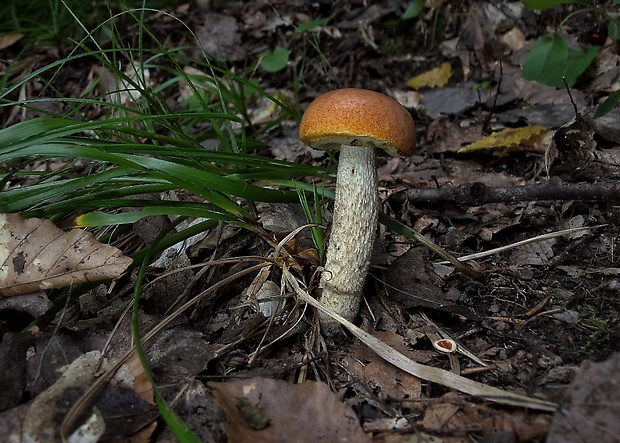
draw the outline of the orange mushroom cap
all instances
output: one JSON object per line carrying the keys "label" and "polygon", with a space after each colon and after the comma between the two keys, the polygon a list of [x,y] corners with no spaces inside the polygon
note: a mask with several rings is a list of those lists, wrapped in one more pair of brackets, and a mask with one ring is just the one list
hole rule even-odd
{"label": "orange mushroom cap", "polygon": [[371,146],[383,149],[392,156],[400,155],[407,156],[414,152],[416,140],[415,125],[411,114],[395,99],[377,92],[363,89],[347,88],[331,91],[316,98],[308,107],[302,118],[299,131],[300,139],[306,144],[316,149],[329,150],[339,149],[341,145],[356,146]]}

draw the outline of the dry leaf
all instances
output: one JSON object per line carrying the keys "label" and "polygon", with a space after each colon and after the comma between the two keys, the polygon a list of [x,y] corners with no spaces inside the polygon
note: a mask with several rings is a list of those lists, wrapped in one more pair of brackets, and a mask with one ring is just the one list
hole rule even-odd
{"label": "dry leaf", "polygon": [[0,50],[4,49],[11,46],[18,41],[24,37],[24,34],[19,33],[17,34],[8,34],[0,35]]}
{"label": "dry leaf", "polygon": [[29,315],[33,318],[36,318],[48,311],[53,305],[45,291],[39,291],[18,297],[0,298],[0,311],[11,311],[24,313]]}
{"label": "dry leaf", "polygon": [[545,166],[548,173],[552,175],[566,176],[567,179],[576,178],[588,170],[588,168],[594,159],[594,150],[596,146],[596,142],[594,138],[594,132],[591,125],[579,114],[574,122],[565,125],[558,129],[554,134],[552,140],[545,153]]}
{"label": "dry leaf", "polygon": [[536,266],[548,263],[550,259],[554,257],[553,245],[558,241],[554,237],[546,240],[521,246],[514,250],[511,256],[511,262],[520,265],[532,265]]}
{"label": "dry leaf", "polygon": [[[63,369],[63,373],[57,381],[22,408],[19,412],[7,441],[55,442],[60,440],[60,424],[68,409],[77,399],[82,392],[95,381],[100,373],[111,368],[112,364],[97,351],[91,351],[77,358]],[[157,408],[141,399],[136,393],[136,382],[127,366],[123,365],[91,407],[84,409],[86,421],[80,420],[80,427],[73,434],[74,441],[98,441],[100,437],[107,441],[126,439],[123,441],[145,441],[141,430],[145,428],[152,433],[153,428],[148,426],[158,415]],[[78,440],[78,435],[94,439],[91,440]],[[133,440],[127,440],[131,435]]]}
{"label": "dry leaf", "polygon": [[[372,385],[374,389],[379,391],[378,395],[383,399],[395,399],[400,400],[405,399],[418,398],[422,396],[421,380],[416,377],[401,370],[390,364],[357,340],[352,346],[353,353],[347,357],[348,369],[355,376],[368,385]],[[406,355],[415,353],[408,349],[403,337],[389,331],[373,331],[373,335]]]}
{"label": "dry leaf", "polygon": [[27,377],[28,363],[28,353],[32,348],[35,338],[31,332],[21,333],[4,332],[2,335],[2,341],[0,344],[0,385],[3,386],[2,393],[0,397],[0,410],[3,416],[5,410],[16,407],[23,402],[24,395],[28,380]]}
{"label": "dry leaf", "polygon": [[552,443],[595,442],[600,443],[617,442],[620,435],[620,406],[617,400],[618,386],[620,386],[620,354],[616,353],[607,360],[602,362],[583,361],[575,378],[567,389],[566,398],[561,410],[557,411],[554,416],[547,442]]}
{"label": "dry leaf", "polygon": [[[458,397],[452,393],[444,395],[445,402],[440,402],[430,405],[425,411],[424,416],[420,423],[425,430],[442,431],[444,432],[449,429],[454,427],[454,421],[461,424],[470,425],[474,424],[481,427],[485,421],[489,421],[490,417],[485,417],[486,420],[480,420],[481,417],[474,414],[468,421],[466,417],[456,417],[459,412],[462,408],[458,403]],[[454,399],[454,404],[449,400]],[[469,408],[471,413],[474,408]],[[462,411],[460,415],[465,415]],[[490,423],[486,425],[490,427]]]}
{"label": "dry leaf", "polygon": [[153,82],[150,78],[150,73],[149,69],[129,64],[126,68],[122,77],[118,75],[103,65],[93,67],[93,71],[99,76],[99,85],[104,99],[112,103],[130,105],[139,100],[142,96],[142,91],[147,88],[153,86]]}
{"label": "dry leaf", "polygon": [[460,149],[458,153],[466,153],[486,149],[494,149],[501,150],[503,154],[513,151],[524,151],[544,153],[551,140],[552,131],[543,126],[528,126],[520,128],[510,128],[494,133]]}
{"label": "dry leaf", "polygon": [[223,382],[209,382],[208,385],[213,388],[216,402],[225,411],[227,418],[224,429],[231,443],[291,442],[346,441],[363,443],[371,441],[369,436],[364,433],[355,414],[351,408],[338,400],[325,383],[311,381],[307,381],[302,384],[294,384],[267,378],[251,378],[251,379]]}
{"label": "dry leaf", "polygon": [[91,233],[82,230],[62,231],[49,220],[35,219],[23,219],[19,214],[0,214],[0,298],[31,293],[41,290],[65,287],[82,283],[106,280],[116,278],[132,263],[132,259],[123,255],[120,250],[112,246],[100,243]]}
{"label": "dry leaf", "polygon": [[407,86],[417,90],[417,89],[428,88],[443,87],[447,84],[451,77],[452,71],[450,63],[445,62],[438,67],[425,72],[410,79],[406,83]]}
{"label": "dry leaf", "polygon": [[526,39],[525,35],[521,29],[517,25],[509,31],[502,35],[499,40],[505,45],[513,52],[519,51],[525,44]]}

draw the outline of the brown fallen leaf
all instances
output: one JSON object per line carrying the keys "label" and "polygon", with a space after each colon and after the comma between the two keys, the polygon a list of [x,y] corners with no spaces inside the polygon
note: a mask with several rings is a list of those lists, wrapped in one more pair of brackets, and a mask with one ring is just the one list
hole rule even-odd
{"label": "brown fallen leaf", "polygon": [[[425,411],[424,416],[420,422],[425,430],[444,431],[454,427],[455,422],[461,425],[474,425],[482,427],[484,423],[477,414],[470,414],[474,417],[467,417],[467,414],[458,414],[463,411],[462,405],[458,405],[458,396],[453,393],[449,393],[443,396],[446,401],[429,405]],[[450,402],[450,399],[455,399],[454,403]],[[475,406],[468,409],[476,410]]]}
{"label": "brown fallen leaf", "polygon": [[595,442],[599,443],[618,442],[620,437],[620,406],[617,400],[618,390],[620,383],[620,354],[615,353],[608,360],[601,362],[584,361],[566,393],[566,398],[561,408],[555,413],[549,434],[546,441],[552,443]]}
{"label": "brown fallen leaf", "polygon": [[322,441],[338,442],[342,441],[363,443],[370,441],[370,437],[364,433],[355,414],[351,408],[338,400],[325,383],[310,381],[299,384],[292,384],[284,381],[258,377],[249,379],[226,382],[209,382],[208,386],[213,388],[216,402],[226,412],[227,422],[222,426],[231,443],[315,442]]}
{"label": "brown fallen leaf", "polygon": [[545,167],[549,175],[555,175],[564,176],[568,179],[572,177],[578,177],[587,171],[595,157],[594,152],[596,145],[596,141],[594,137],[594,131],[591,125],[581,114],[577,114],[576,120],[561,127],[554,133],[552,141],[545,152]]}
{"label": "brown fallen leaf", "polygon": [[0,50],[5,49],[11,46],[15,43],[20,40],[24,37],[24,34],[18,33],[14,34],[8,34],[0,35]]}
{"label": "brown fallen leaf", "polygon": [[2,394],[0,397],[0,412],[18,406],[22,401],[27,383],[27,366],[28,368],[27,354],[34,341],[34,336],[31,332],[23,333],[4,332],[2,336],[2,341],[0,344],[0,383],[3,387]]}
{"label": "brown fallen leaf", "polygon": [[62,231],[49,220],[37,219],[25,219],[17,214],[0,214],[0,297],[7,297],[35,292],[41,290],[66,287],[76,284],[106,280],[116,278],[132,263],[132,259],[123,255],[120,250],[112,246],[100,243],[91,233],[82,230]]}
{"label": "brown fallen leaf", "polygon": [[[347,359],[347,367],[349,372],[363,382],[374,387],[379,391],[379,396],[383,399],[395,399],[399,400],[417,398],[422,396],[421,380],[413,375],[404,372],[382,359],[365,345],[357,340],[352,346],[353,353]],[[408,349],[403,337],[389,331],[372,331],[368,324],[364,323],[365,329],[374,336],[403,353],[411,356],[412,352]]]}

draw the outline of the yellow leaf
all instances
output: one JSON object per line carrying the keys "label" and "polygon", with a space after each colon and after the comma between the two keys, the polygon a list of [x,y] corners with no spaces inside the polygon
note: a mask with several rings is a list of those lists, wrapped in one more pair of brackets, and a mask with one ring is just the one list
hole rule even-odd
{"label": "yellow leaf", "polygon": [[549,129],[543,126],[528,126],[520,128],[511,128],[496,132],[471,144],[460,149],[458,153],[466,153],[486,149],[494,149],[501,150],[505,153],[514,150],[540,151],[542,145],[546,143],[550,132]]}
{"label": "yellow leaf", "polygon": [[406,85],[414,89],[428,88],[441,87],[445,86],[448,82],[452,74],[451,65],[447,61],[438,67],[423,73],[410,79],[406,83]]}

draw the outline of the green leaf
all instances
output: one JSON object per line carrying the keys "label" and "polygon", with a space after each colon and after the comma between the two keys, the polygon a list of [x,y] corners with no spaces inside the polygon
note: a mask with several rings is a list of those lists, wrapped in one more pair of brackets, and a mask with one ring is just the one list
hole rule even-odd
{"label": "green leaf", "polygon": [[407,20],[418,17],[422,11],[424,7],[425,1],[423,0],[413,0],[409,5],[404,13],[403,12],[402,20]]}
{"label": "green leaf", "polygon": [[609,95],[605,101],[600,105],[598,107],[594,115],[595,119],[600,117],[606,114],[612,110],[616,106],[620,100],[620,90],[617,90]]}
{"label": "green leaf", "polygon": [[531,48],[523,66],[523,78],[558,88],[565,88],[563,77],[570,88],[573,86],[579,77],[588,67],[594,59],[599,50],[599,46],[589,46],[584,50],[569,48],[564,39],[559,34],[552,36],[544,36]]}
{"label": "green leaf", "polygon": [[609,23],[608,28],[608,37],[616,41],[620,41],[620,17],[617,17]]}
{"label": "green leaf", "polygon": [[272,52],[268,51],[264,53],[261,63],[261,67],[266,71],[270,73],[274,73],[279,71],[285,68],[288,63],[289,59],[289,53],[288,49],[279,47],[281,48],[277,48]]}
{"label": "green leaf", "polygon": [[184,205],[171,205],[169,206],[158,206],[146,207],[136,211],[116,213],[104,213],[100,211],[95,211],[80,216],[76,218],[76,226],[81,227],[91,227],[110,226],[124,224],[131,224],[147,216],[160,215],[185,216],[189,217],[206,218],[212,220],[218,220],[235,223],[237,219],[219,213],[196,207],[184,207]]}
{"label": "green leaf", "polygon": [[541,10],[548,9],[561,4],[573,3],[585,5],[592,5],[592,0],[522,0],[522,3],[529,9],[537,10]]}
{"label": "green leaf", "polygon": [[482,82],[474,85],[472,88],[473,91],[484,90],[482,91],[487,91],[490,89],[491,85],[491,81],[489,80]]}

